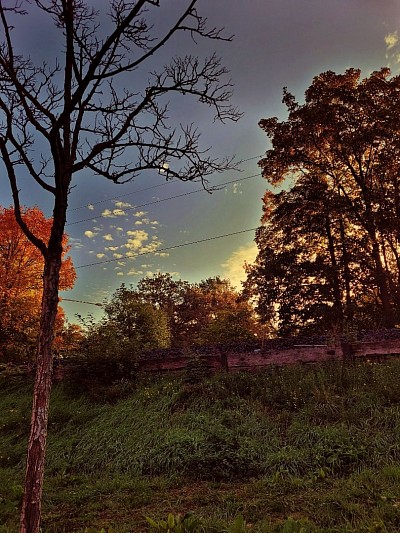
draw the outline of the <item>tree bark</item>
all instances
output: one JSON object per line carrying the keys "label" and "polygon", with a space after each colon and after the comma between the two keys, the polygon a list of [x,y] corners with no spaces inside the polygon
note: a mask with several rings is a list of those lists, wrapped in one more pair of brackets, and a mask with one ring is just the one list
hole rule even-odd
{"label": "tree bark", "polygon": [[336,323],[339,329],[338,332],[342,334],[344,323],[344,317],[341,293],[340,281],[339,276],[339,270],[336,258],[334,238],[332,234],[331,227],[331,222],[329,216],[326,216],[325,223],[325,228],[328,240],[328,247],[331,261],[332,271],[332,281],[335,317]]}
{"label": "tree bark", "polygon": [[54,338],[54,330],[58,304],[58,286],[61,263],[61,253],[46,257],[43,279],[43,289],[40,332],[37,356],[37,364],[34,388],[30,435],[28,447],[24,497],[22,507],[20,527],[20,533],[39,533],[40,522],[44,472],[49,404],[52,381],[53,357],[52,347]]}

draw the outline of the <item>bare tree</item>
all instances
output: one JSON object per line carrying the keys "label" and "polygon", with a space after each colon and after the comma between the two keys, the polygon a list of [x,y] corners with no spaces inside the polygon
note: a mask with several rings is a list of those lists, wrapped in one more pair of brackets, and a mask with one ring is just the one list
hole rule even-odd
{"label": "bare tree", "polygon": [[[199,134],[193,125],[172,127],[168,121],[168,106],[165,95],[191,95],[214,110],[216,120],[237,120],[241,114],[230,104],[232,83],[225,79],[227,72],[215,54],[202,60],[190,55],[174,58],[160,71],[148,72],[148,66],[166,44],[183,32],[191,34],[193,40],[202,37],[217,40],[230,40],[221,30],[207,27],[205,19],[198,13],[195,0],[188,0],[171,25],[162,34],[149,22],[156,9],[164,9],[167,17],[173,8],[158,0],[110,0],[106,34],[102,32],[105,19],[84,0],[0,0],[0,30],[2,34],[0,48],[0,151],[11,187],[17,221],[27,236],[40,250],[44,257],[44,284],[30,435],[28,447],[25,488],[21,518],[21,532],[39,532],[52,366],[52,348],[57,307],[63,236],[67,213],[68,197],[73,176],[84,169],[117,183],[130,180],[146,169],[152,169],[182,180],[201,180],[204,185],[209,174],[231,168],[231,159],[217,160],[199,147]],[[45,25],[50,18],[57,30],[62,48],[55,50],[54,65],[46,58],[39,65],[30,60],[29,49],[24,56],[16,47],[14,32],[22,16],[30,14],[39,10]],[[20,205],[19,180],[21,175],[27,175],[54,199],[53,222],[49,241],[45,242],[34,234],[24,218]],[[132,89],[126,87],[127,75],[140,83]]]}

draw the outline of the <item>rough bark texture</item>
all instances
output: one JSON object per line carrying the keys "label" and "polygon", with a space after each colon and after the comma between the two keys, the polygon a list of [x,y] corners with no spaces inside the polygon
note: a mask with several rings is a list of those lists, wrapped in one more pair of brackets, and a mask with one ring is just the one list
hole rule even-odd
{"label": "rough bark texture", "polygon": [[52,347],[54,335],[54,326],[57,312],[58,298],[58,283],[61,264],[61,256],[46,260],[44,274],[44,282],[41,317],[41,324],[37,360],[36,374],[34,388],[30,435],[28,446],[25,487],[21,516],[20,533],[37,533],[40,529],[41,505],[43,485],[49,404],[52,380],[53,358]]}

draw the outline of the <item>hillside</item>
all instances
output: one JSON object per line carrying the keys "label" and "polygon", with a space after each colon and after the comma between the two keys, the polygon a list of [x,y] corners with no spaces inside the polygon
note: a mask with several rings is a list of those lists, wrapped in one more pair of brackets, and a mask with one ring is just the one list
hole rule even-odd
{"label": "hillside", "polygon": [[[144,517],[164,518],[171,512],[178,515],[192,510],[201,521],[205,532],[234,531],[233,521],[240,513],[248,525],[238,531],[271,532],[373,532],[398,532],[400,526],[400,360],[381,364],[363,363],[343,365],[339,363],[274,369],[258,374],[222,374],[209,378],[192,368],[190,375],[153,376],[132,382],[123,381],[110,387],[86,392],[78,389],[76,383],[60,383],[53,388],[43,515],[43,532],[97,532],[101,530],[117,532],[149,532]],[[0,532],[17,532],[23,477],[23,464],[29,420],[31,385],[25,378],[2,376],[0,400]]]}

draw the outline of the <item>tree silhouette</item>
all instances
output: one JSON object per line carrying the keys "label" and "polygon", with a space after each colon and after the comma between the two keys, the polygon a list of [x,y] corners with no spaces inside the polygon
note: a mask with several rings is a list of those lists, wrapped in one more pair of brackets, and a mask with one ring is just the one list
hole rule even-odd
{"label": "tree silhouette", "polygon": [[[168,117],[168,97],[190,95],[213,110],[216,121],[237,120],[240,114],[230,103],[232,83],[225,79],[226,71],[215,53],[203,60],[191,55],[175,57],[159,71],[150,72],[152,59],[159,54],[163,47],[181,33],[189,33],[194,39],[203,37],[216,40],[229,40],[220,29],[208,27],[196,8],[196,0],[190,0],[163,34],[158,34],[150,21],[154,11],[161,8],[160,0],[140,0],[134,1],[112,0],[108,3],[109,17],[107,25],[96,10],[83,0],[34,0],[30,2],[0,0],[0,23],[2,38],[0,49],[0,151],[11,187],[17,221],[28,238],[41,252],[44,258],[44,283],[31,428],[28,449],[26,480],[21,519],[21,531],[35,532],[39,530],[52,365],[52,348],[58,299],[59,277],[63,250],[62,241],[67,214],[68,196],[73,176],[85,169],[118,183],[131,179],[144,170],[155,169],[169,178],[205,181],[209,174],[230,168],[231,160],[217,161],[199,146],[199,134],[193,124],[172,126]],[[30,59],[30,50],[21,51],[14,41],[13,32],[22,17],[35,11],[43,18],[42,27],[52,21],[58,33],[52,64],[45,58],[37,65]],[[19,189],[21,175],[27,175],[53,199],[53,222],[49,240],[45,241],[29,226],[21,211]],[[172,8],[170,4],[161,14],[161,19],[171,20]]]}
{"label": "tree silhouette", "polygon": [[[277,118],[261,119],[260,125],[272,142],[272,147],[259,163],[264,177],[274,186],[289,178],[293,184],[309,182],[310,187],[323,182],[327,193],[320,200],[320,211],[325,213],[327,204],[337,213],[333,218],[328,212],[325,217],[326,235],[332,267],[332,286],[336,293],[335,300],[338,313],[343,315],[343,310],[339,304],[340,290],[346,293],[346,306],[350,308],[351,284],[349,269],[348,245],[356,232],[359,245],[367,257],[364,266],[365,277],[370,276],[375,287],[375,296],[383,326],[392,327],[396,322],[396,314],[398,310],[400,270],[399,252],[400,246],[400,183],[399,179],[400,121],[397,110],[400,102],[400,76],[390,77],[390,71],[384,68],[361,81],[359,70],[349,69],[343,75],[329,71],[316,76],[306,92],[304,105],[296,102],[295,97],[285,89],[283,99],[288,111],[288,119],[279,123]],[[339,280],[334,281],[335,269],[338,276],[337,260],[340,255],[343,265],[344,289],[340,289]],[[319,212],[309,220],[317,220]],[[332,197],[340,201],[332,204]],[[293,229],[297,222],[292,220]]]}

